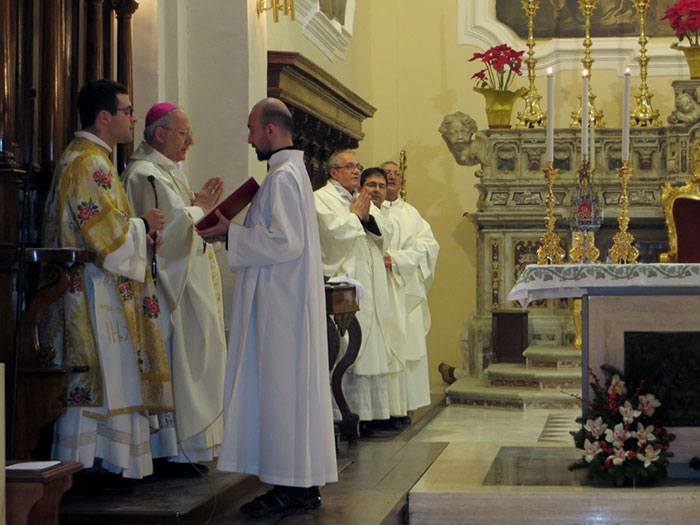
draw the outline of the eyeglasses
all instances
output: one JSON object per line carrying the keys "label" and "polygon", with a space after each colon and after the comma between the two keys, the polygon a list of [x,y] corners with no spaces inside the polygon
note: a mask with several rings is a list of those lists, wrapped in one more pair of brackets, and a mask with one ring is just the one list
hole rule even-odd
{"label": "eyeglasses", "polygon": [[118,111],[123,111],[128,115],[133,117],[134,109],[132,106],[127,106],[129,107],[120,108],[116,108],[114,112],[115,113]]}
{"label": "eyeglasses", "polygon": [[356,169],[361,172],[365,169],[364,168],[361,164],[348,163],[348,164],[341,166],[334,166],[335,169],[347,169],[347,170],[352,172]]}
{"label": "eyeglasses", "polygon": [[184,129],[166,128],[166,129],[177,132],[178,133],[186,139],[190,138],[194,138],[194,135],[191,129]]}
{"label": "eyeglasses", "polygon": [[386,175],[402,176],[402,174],[400,170],[385,170]]}

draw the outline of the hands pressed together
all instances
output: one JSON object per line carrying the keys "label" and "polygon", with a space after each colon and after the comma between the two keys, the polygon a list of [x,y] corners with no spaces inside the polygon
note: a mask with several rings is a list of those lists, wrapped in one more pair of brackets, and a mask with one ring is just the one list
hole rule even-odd
{"label": "hands pressed together", "polygon": [[355,214],[359,217],[361,221],[367,221],[369,218],[369,214],[371,199],[368,191],[362,190],[359,194],[357,198],[353,199],[353,200],[350,206],[350,211]]}

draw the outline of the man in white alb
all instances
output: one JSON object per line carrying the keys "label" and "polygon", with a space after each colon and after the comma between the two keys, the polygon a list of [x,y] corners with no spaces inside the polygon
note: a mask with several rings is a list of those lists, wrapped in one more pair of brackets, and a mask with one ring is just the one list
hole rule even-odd
{"label": "man in white alb", "polygon": [[[405,201],[400,195],[403,179],[399,166],[393,162],[386,162],[381,165],[387,176],[387,186],[386,199],[382,204],[382,214],[396,222],[395,241],[387,252],[392,273],[402,282],[401,291],[405,298],[406,318],[406,376],[409,411],[430,403],[430,395],[427,356],[426,335],[430,328],[430,314],[427,301],[427,295],[432,284],[439,250],[439,246],[428,223],[421,216],[417,209]],[[416,259],[412,249],[405,250],[411,236],[411,246],[418,250],[420,256]]]}
{"label": "man in white alb", "polygon": [[218,465],[219,470],[256,474],[264,482],[276,485],[269,492],[243,505],[240,512],[256,517],[303,512],[318,507],[321,502],[318,486],[337,481],[337,471],[329,380],[324,287],[318,229],[310,180],[303,162],[303,152],[294,148],[292,141],[293,120],[287,107],[278,99],[263,99],[252,108],[248,121],[249,141],[261,161],[269,161],[268,173],[250,206],[242,226],[231,222],[217,211],[219,223],[198,233],[208,242],[227,241],[229,267],[237,272],[224,394],[224,434]]}

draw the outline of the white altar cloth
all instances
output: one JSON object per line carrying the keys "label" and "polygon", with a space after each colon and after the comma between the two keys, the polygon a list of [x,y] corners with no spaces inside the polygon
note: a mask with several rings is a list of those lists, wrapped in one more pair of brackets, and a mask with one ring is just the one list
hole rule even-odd
{"label": "white altar cloth", "polygon": [[700,287],[700,264],[655,263],[651,264],[629,264],[623,265],[590,263],[592,264],[543,265],[534,264],[527,266],[508,295],[508,300],[517,301],[525,307],[532,301],[548,298],[582,297],[595,288],[636,288],[640,289],[666,287]]}

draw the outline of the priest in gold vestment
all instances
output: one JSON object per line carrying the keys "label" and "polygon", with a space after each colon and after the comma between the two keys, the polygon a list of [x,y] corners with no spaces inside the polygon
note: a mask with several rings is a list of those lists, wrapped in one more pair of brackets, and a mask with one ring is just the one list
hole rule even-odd
{"label": "priest in gold vestment", "polygon": [[46,205],[43,242],[48,247],[88,249],[96,253],[97,262],[72,269],[70,290],[53,307],[43,328],[43,342],[56,348],[58,362],[67,367],[86,367],[87,371],[70,374],[67,396],[69,409],[56,423],[52,456],[57,459],[80,461],[87,468],[99,463],[107,471],[129,478],[139,478],[152,473],[149,415],[173,410],[172,388],[161,330],[160,307],[148,266],[147,245],[157,247],[163,222],[162,214],[156,209],[149,210],[140,217],[134,217],[125,193],[110,159],[110,154],[117,143],[131,142],[135,120],[126,87],[113,81],[99,80],[84,85],[78,97],[78,107],[83,130],[76,133],[57,164]]}

